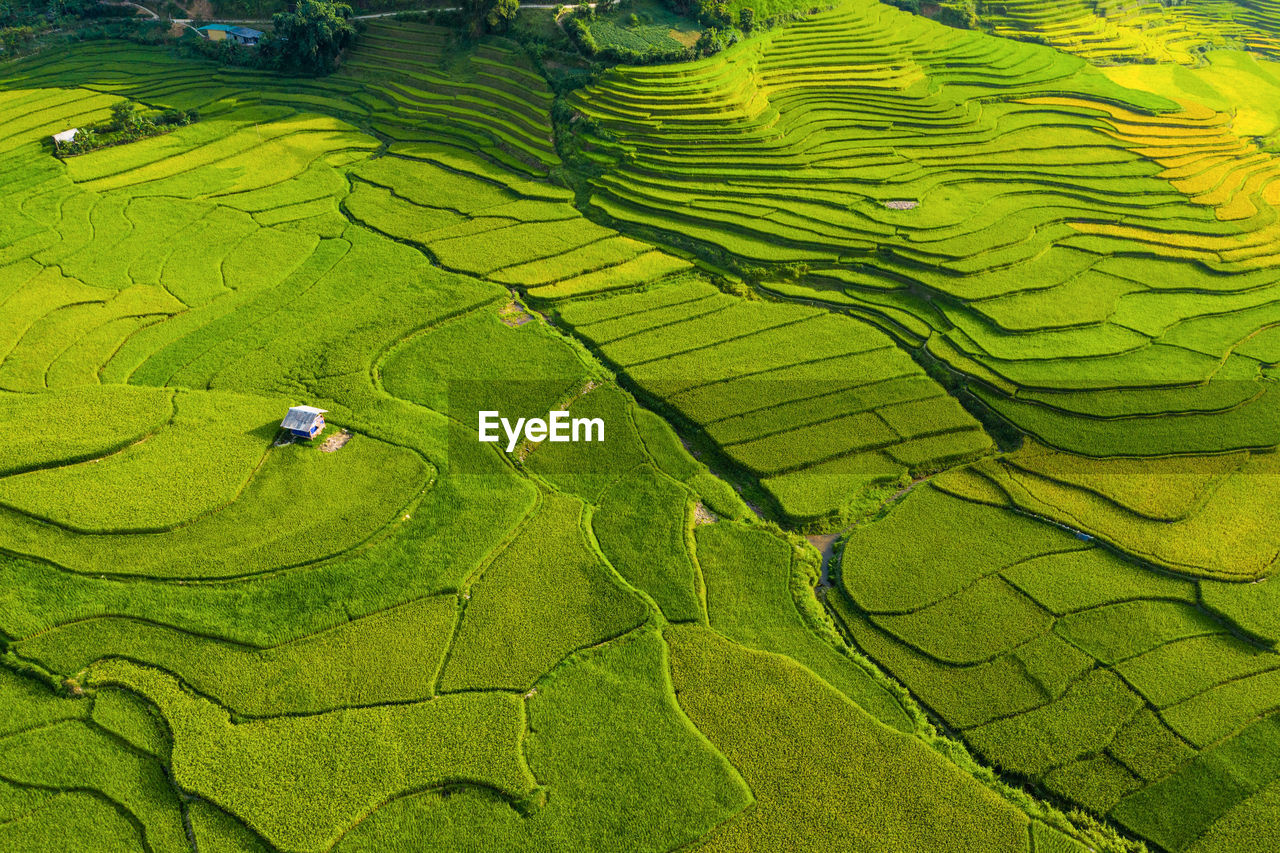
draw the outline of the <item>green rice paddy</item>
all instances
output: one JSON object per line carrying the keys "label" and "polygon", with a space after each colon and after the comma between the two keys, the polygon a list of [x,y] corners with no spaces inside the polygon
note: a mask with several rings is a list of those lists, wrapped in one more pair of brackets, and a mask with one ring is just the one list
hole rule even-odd
{"label": "green rice paddy", "polygon": [[[568,91],[558,55],[410,21],[374,19],[334,76],[293,80],[118,41],[86,42],[0,63],[0,820],[2,851],[769,850],[1262,853],[1280,844],[1280,692],[1278,296],[1275,11],[1262,0],[1197,0],[1176,6],[1012,2],[978,10],[991,32],[956,30],[869,0],[849,0],[764,30],[700,62],[608,68]],[[103,118],[119,99],[200,112],[201,121],[152,138],[60,160],[46,137]],[[531,419],[559,409],[606,424],[602,442],[477,441],[479,411]],[[279,420],[299,403],[325,408],[328,425],[314,440],[285,441]],[[593,27],[623,47],[674,36],[605,21]]]}

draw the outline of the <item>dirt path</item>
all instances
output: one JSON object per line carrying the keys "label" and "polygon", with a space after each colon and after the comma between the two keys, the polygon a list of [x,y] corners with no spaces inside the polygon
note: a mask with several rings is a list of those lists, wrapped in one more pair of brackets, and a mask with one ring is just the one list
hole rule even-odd
{"label": "dirt path", "polygon": [[114,6],[124,6],[131,7],[143,11],[152,19],[159,20],[160,16],[153,11],[143,6],[133,2],[128,2],[128,0],[121,0],[121,2],[107,2],[107,0],[102,0],[103,5]]}
{"label": "dirt path", "polygon": [[[402,14],[412,14],[430,12],[441,12],[460,11],[461,7],[429,7],[424,9],[400,10],[352,16],[352,20],[368,20],[394,16]],[[240,24],[272,24],[270,19],[226,19],[217,19],[220,23]],[[522,3],[519,9],[554,9],[562,6],[562,4],[539,3],[533,4]],[[592,8],[597,7],[595,2],[585,4],[563,4],[564,10],[571,11],[582,5]],[[172,21],[178,24],[191,24],[196,18],[177,18]],[[108,5],[125,5],[136,6],[137,4],[125,2],[111,3],[101,0]],[[148,12],[154,19],[160,17],[141,5],[136,7]]]}

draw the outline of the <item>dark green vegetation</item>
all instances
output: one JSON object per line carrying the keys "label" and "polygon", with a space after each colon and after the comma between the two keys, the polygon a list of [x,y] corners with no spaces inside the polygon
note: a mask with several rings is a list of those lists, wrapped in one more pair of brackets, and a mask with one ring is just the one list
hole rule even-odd
{"label": "dark green vegetation", "polygon": [[[704,4],[688,11],[759,35],[698,63],[615,69],[569,93],[561,56],[415,22],[372,21],[334,74],[300,80],[108,40],[0,65],[0,538],[0,850],[94,849],[306,851],[723,849],[1053,853],[1271,850],[1280,788],[1275,393],[1275,162],[1232,118],[1175,86],[1163,96],[1128,88],[1067,53],[942,26],[863,0],[787,22],[792,5]],[[50,156],[48,134],[103,121],[135,101],[150,111],[198,110],[201,122],[63,160]],[[522,440],[511,451],[475,440],[479,409],[528,418],[558,409],[607,424],[599,444]],[[675,19],[641,5],[582,22],[618,50],[662,45]],[[329,428],[314,441],[275,443],[285,408],[302,402],[328,409]],[[844,534],[827,566],[797,528]],[[1218,105],[1243,63],[1215,68]],[[1237,118],[1266,138],[1262,106]]]}
{"label": "dark green vegetation", "polygon": [[561,19],[566,32],[571,35],[581,52],[598,59],[637,63],[691,59],[698,55],[702,28],[696,18],[696,11],[688,8],[676,9],[673,4],[657,0],[636,0],[636,2],[598,5],[594,8],[579,7]]}
{"label": "dark green vegetation", "polygon": [[128,101],[122,101],[112,105],[111,118],[108,122],[79,128],[73,139],[64,143],[55,141],[55,151],[61,155],[76,155],[112,145],[122,144],[157,135],[198,120],[198,112],[169,109],[153,115],[139,113],[136,105]]}
{"label": "dark green vegetation", "polygon": [[286,73],[320,75],[332,72],[336,66],[339,56],[354,44],[356,36],[355,26],[350,19],[354,14],[350,5],[332,0],[301,0],[292,9],[276,13],[272,18],[271,31],[258,47],[264,64]]}

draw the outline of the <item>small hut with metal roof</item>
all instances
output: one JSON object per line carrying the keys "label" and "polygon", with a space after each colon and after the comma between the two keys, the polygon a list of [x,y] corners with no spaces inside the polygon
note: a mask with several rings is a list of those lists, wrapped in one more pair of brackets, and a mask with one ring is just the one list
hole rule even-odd
{"label": "small hut with metal roof", "polygon": [[313,438],[325,428],[324,414],[328,411],[310,406],[294,406],[289,409],[287,414],[280,427],[297,437],[309,439]]}

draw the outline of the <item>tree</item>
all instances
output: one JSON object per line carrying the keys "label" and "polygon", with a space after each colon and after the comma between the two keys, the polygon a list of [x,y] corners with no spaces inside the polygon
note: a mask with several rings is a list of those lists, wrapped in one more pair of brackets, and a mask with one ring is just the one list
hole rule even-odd
{"label": "tree", "polygon": [[485,20],[489,32],[505,32],[516,17],[519,7],[519,0],[494,0]]}
{"label": "tree", "polygon": [[96,0],[51,0],[49,7],[50,11],[57,17],[83,17],[92,7],[97,6]]}
{"label": "tree", "polygon": [[486,32],[501,32],[506,30],[515,18],[519,7],[519,0],[462,0],[460,8],[471,37],[477,37]]}
{"label": "tree", "polygon": [[745,33],[751,33],[754,27],[755,10],[749,7],[743,7],[739,13],[739,27]]}
{"label": "tree", "polygon": [[340,55],[354,43],[356,31],[351,19],[354,12],[349,5],[331,0],[300,0],[293,12],[276,13],[273,17],[273,34],[264,41],[260,48],[265,60],[283,72],[318,75],[330,73],[335,69]]}
{"label": "tree", "polygon": [[138,129],[140,125],[140,120],[133,102],[125,100],[113,104],[110,109],[112,116],[112,124],[117,131],[133,131]]}
{"label": "tree", "polygon": [[30,43],[34,37],[34,29],[29,26],[15,26],[0,29],[0,42],[3,46],[6,54],[10,56],[17,55],[22,47]]}
{"label": "tree", "polygon": [[700,36],[694,47],[695,53],[699,56],[709,56],[719,52],[724,46],[723,39],[718,29],[714,27],[707,27]]}

